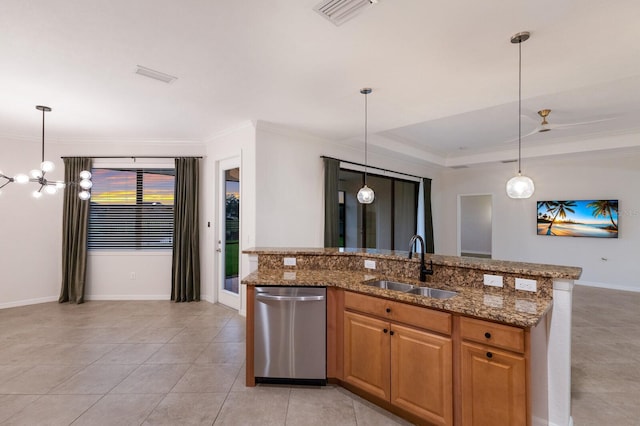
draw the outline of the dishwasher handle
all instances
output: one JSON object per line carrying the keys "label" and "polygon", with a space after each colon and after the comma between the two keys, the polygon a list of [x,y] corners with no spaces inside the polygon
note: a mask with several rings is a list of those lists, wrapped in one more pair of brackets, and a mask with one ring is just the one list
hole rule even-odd
{"label": "dishwasher handle", "polygon": [[325,300],[325,296],[321,295],[296,296],[288,296],[274,295],[267,293],[257,293],[255,297],[257,301],[258,300],[271,301],[291,301],[300,302],[317,301],[321,301]]}

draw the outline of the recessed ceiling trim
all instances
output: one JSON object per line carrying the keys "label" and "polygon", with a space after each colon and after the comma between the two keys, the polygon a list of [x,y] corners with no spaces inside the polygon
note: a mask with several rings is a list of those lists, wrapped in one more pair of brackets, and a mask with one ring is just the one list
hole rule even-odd
{"label": "recessed ceiling trim", "polygon": [[378,0],[324,0],[313,8],[315,11],[333,23],[338,26],[353,18],[363,11],[367,7],[378,2]]}
{"label": "recessed ceiling trim", "polygon": [[169,84],[173,83],[177,78],[177,77],[158,71],[148,68],[143,66],[137,65],[136,74],[144,76],[150,78]]}

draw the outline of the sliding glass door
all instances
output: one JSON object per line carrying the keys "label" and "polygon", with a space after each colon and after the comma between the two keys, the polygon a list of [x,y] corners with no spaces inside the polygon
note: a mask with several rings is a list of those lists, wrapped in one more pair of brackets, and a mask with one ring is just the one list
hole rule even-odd
{"label": "sliding glass door", "polygon": [[339,238],[341,247],[351,247],[396,250],[408,250],[410,237],[415,234],[419,184],[417,182],[391,177],[367,174],[367,185],[375,190],[375,201],[369,205],[359,204],[356,198],[357,193],[364,183],[364,172],[341,169],[339,173],[338,191],[339,195]]}

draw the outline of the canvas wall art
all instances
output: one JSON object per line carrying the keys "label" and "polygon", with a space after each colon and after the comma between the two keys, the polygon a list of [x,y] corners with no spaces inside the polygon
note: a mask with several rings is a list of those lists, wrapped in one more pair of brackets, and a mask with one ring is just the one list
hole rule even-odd
{"label": "canvas wall art", "polygon": [[537,235],[580,237],[618,238],[618,200],[556,200],[552,201],[537,201]]}

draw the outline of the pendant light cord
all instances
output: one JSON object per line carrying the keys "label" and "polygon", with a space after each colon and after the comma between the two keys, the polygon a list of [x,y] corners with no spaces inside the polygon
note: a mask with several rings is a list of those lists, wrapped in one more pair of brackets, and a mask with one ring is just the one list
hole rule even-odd
{"label": "pendant light cord", "polygon": [[45,135],[45,109],[42,109],[42,160],[40,161],[44,162],[45,154],[44,149],[44,145],[45,139],[44,141]]}
{"label": "pendant light cord", "polygon": [[522,40],[518,42],[519,48],[519,78],[518,82],[519,90],[519,106],[518,113],[519,111],[518,122],[518,141],[519,145],[518,150],[518,174],[521,175],[521,116],[522,118],[521,109],[521,91],[522,57],[521,52]]}
{"label": "pendant light cord", "polygon": [[364,180],[365,186],[367,183],[367,168],[368,160],[367,151],[367,147],[368,131],[367,133],[368,125],[368,104],[367,99],[368,95],[369,94],[365,93],[365,134],[364,132],[365,138],[365,169]]}

